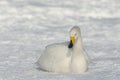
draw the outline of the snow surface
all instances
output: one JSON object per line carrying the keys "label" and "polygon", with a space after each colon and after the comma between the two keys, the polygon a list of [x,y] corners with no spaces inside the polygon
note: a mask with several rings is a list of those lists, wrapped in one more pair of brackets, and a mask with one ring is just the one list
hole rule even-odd
{"label": "snow surface", "polygon": [[[79,80],[118,80],[120,77],[120,0],[0,0],[0,80],[74,80],[78,79]],[[79,25],[81,29],[84,45],[84,47],[89,56],[90,60],[89,68],[88,72],[87,72],[83,74],[61,74],[44,72],[37,69],[38,66],[35,63],[38,59],[44,49],[45,46],[52,43],[57,43],[67,41],[69,40],[69,36],[68,32],[70,28],[75,25]]]}

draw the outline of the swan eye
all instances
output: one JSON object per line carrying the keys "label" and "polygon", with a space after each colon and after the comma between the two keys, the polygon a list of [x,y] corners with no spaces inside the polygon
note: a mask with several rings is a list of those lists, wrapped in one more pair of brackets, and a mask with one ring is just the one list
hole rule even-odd
{"label": "swan eye", "polygon": [[77,36],[77,33],[75,33],[75,36]]}

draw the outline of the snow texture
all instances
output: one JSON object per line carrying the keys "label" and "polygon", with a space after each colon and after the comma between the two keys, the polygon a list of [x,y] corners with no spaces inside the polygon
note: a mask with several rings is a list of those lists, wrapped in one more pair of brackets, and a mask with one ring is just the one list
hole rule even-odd
{"label": "snow texture", "polygon": [[[120,77],[120,0],[0,0],[0,80],[77,80],[75,79],[82,80],[118,80]],[[40,71],[35,63],[38,59],[44,49],[45,46],[52,43],[57,43],[67,41],[69,40],[69,36],[68,32],[72,26],[77,25],[78,25],[81,29],[83,39],[84,47],[89,56],[90,60],[89,68],[88,72],[87,72],[83,74],[65,74],[51,73]]]}

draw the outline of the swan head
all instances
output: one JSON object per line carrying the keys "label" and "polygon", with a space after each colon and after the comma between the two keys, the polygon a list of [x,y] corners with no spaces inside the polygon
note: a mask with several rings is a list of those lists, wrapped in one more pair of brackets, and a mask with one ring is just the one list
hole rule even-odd
{"label": "swan head", "polygon": [[78,26],[74,26],[70,31],[69,33],[70,35],[70,42],[68,46],[68,48],[72,48],[77,40],[81,33],[80,32],[80,28]]}

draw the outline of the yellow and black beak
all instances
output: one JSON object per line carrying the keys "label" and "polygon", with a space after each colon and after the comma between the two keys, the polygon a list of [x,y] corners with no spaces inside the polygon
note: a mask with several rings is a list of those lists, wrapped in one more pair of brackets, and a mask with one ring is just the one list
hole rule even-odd
{"label": "yellow and black beak", "polygon": [[68,48],[72,48],[74,44],[75,40],[75,38],[74,37],[70,37],[70,42],[68,46]]}

